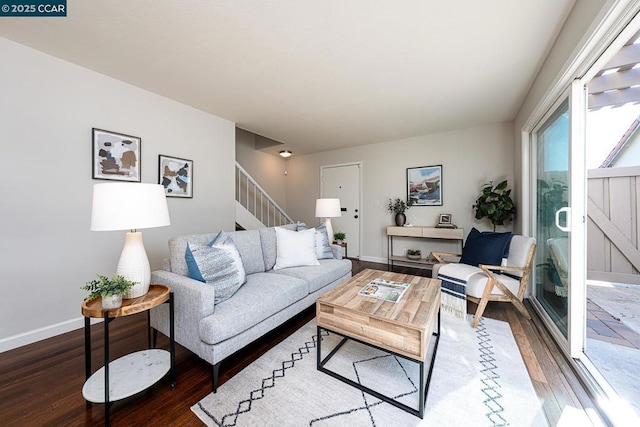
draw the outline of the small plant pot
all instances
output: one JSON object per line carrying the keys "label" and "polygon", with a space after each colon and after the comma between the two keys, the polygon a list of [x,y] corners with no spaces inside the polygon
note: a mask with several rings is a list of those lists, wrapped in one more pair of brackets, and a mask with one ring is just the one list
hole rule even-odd
{"label": "small plant pot", "polygon": [[102,297],[102,308],[106,310],[116,309],[121,307],[122,305],[122,295],[113,295],[111,296],[106,296]]}
{"label": "small plant pot", "polygon": [[421,255],[413,255],[407,254],[407,258],[411,260],[419,260],[421,259]]}

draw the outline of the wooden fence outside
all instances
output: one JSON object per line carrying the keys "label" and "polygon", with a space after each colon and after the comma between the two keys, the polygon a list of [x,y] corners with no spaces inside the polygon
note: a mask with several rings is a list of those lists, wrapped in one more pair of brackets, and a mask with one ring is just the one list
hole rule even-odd
{"label": "wooden fence outside", "polygon": [[587,242],[588,246],[587,261],[588,279],[629,284],[640,285],[640,253],[639,249],[640,235],[640,166],[628,167],[594,169],[588,171],[588,187],[587,210],[588,215],[587,232]]}

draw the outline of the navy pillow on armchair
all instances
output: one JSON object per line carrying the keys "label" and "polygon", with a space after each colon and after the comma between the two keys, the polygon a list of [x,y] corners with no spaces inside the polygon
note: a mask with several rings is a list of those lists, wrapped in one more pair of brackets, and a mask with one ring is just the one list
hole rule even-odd
{"label": "navy pillow on armchair", "polygon": [[503,233],[489,232],[482,233],[473,227],[468,236],[463,249],[460,262],[465,264],[477,266],[480,264],[500,266],[503,258],[508,255],[508,249],[512,237],[512,233],[508,232]]}

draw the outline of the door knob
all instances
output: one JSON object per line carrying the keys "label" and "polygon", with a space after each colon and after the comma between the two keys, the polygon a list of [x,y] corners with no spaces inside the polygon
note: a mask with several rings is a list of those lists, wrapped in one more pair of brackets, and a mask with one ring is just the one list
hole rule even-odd
{"label": "door knob", "polygon": [[354,219],[355,217],[357,220],[358,216],[359,215],[354,215]]}

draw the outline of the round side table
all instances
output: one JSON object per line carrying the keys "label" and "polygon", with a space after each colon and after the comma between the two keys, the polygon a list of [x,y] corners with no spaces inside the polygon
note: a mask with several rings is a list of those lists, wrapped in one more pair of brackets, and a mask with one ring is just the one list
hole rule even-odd
{"label": "round side table", "polygon": [[[173,294],[168,286],[162,285],[151,285],[147,294],[133,299],[124,299],[121,308],[109,310],[103,309],[101,298],[82,302],[81,310],[84,317],[85,347],[85,369],[86,381],[82,390],[84,398],[90,403],[105,403],[105,424],[109,425],[109,408],[113,402],[136,394],[150,387],[169,374],[171,375],[171,388],[175,389],[176,384],[175,371],[174,310]],[[148,349],[128,354],[113,361],[109,360],[109,323],[117,318],[147,311]],[[150,315],[150,309],[166,303],[169,303],[170,327],[170,351],[151,348]],[[91,318],[102,318],[104,322],[104,365],[91,375]]]}

